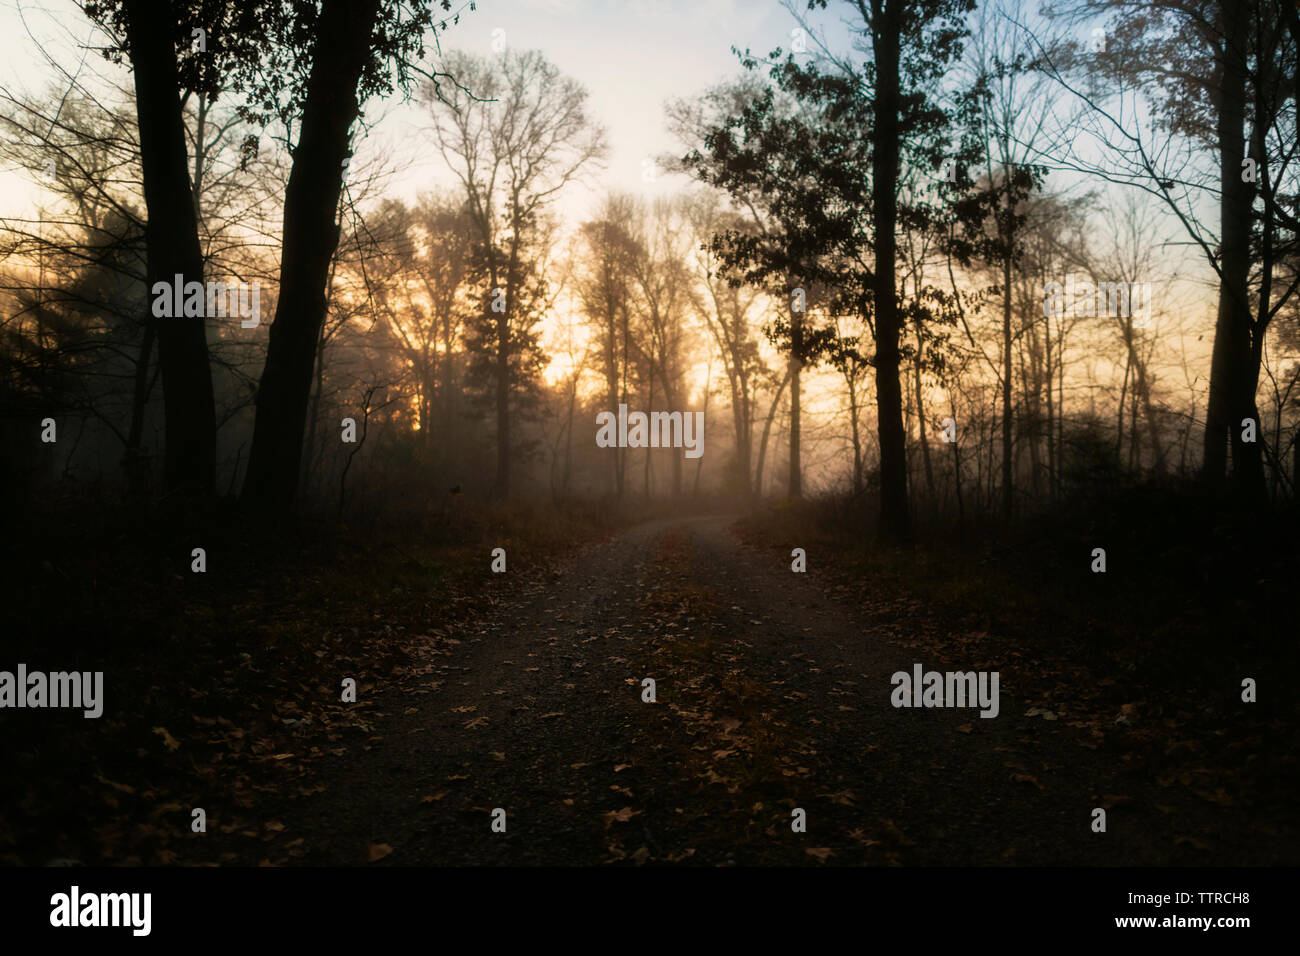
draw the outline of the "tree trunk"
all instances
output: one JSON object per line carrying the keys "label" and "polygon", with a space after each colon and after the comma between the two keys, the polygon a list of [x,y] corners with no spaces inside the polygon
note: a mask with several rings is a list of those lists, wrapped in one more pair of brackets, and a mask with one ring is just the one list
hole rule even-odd
{"label": "tree trunk", "polygon": [[151,385],[150,370],[156,333],[153,322],[146,318],[134,374],[130,423],[123,458],[123,465],[126,476],[128,496],[137,503],[144,501],[147,494],[147,472],[141,449],[143,430]]}
{"label": "tree trunk", "polygon": [[863,485],[863,459],[859,421],[859,405],[855,378],[856,367],[850,358],[845,376],[846,380],[849,402],[852,447],[853,451],[853,481],[852,490],[854,497],[861,493]]}
{"label": "tree trunk", "polygon": [[380,0],[326,0],[318,22],[316,45],[293,165],[286,191],[279,295],[257,399],[255,428],[243,498],[258,511],[282,511],[291,508],[298,484],[307,408],[320,328],[326,315],[326,278],[340,235],[335,218],[343,183],[343,163],[348,154],[350,129],[359,112],[358,81],[367,62]]}
{"label": "tree trunk", "polygon": [[[1011,285],[1012,261],[1012,238],[1009,224],[1003,261],[1003,342],[1002,435],[1002,489],[1001,512],[1004,522],[1011,519],[1014,507],[1013,460],[1012,379],[1012,348],[1011,325],[1012,304]],[[1004,173],[1007,179],[1007,201],[1010,205],[1010,169],[1005,169]],[[1011,216],[1012,210],[1008,207],[1006,215]]]}
{"label": "tree trunk", "polygon": [[571,493],[573,458],[573,445],[574,423],[576,408],[577,381],[576,376],[571,387],[567,423],[567,437],[562,489],[563,500],[567,503],[570,499]]}
{"label": "tree trunk", "polygon": [[899,108],[900,92],[898,11],[891,2],[872,32],[877,71],[877,86],[874,112],[873,199],[876,217],[876,239],[874,281],[874,301],[876,320],[876,373],[881,482],[880,534],[887,540],[902,543],[911,539],[911,526],[907,487],[905,434],[902,422],[902,397],[899,373],[899,320],[896,293],[896,271],[897,185],[900,159]]}
{"label": "tree trunk", "polygon": [[[1224,28],[1217,107],[1217,127],[1220,155],[1221,205],[1221,278],[1207,413],[1203,476],[1211,486],[1223,487],[1226,459],[1225,439],[1231,443],[1234,490],[1245,499],[1262,500],[1264,490],[1257,409],[1254,396],[1256,377],[1252,372],[1251,322],[1248,295],[1252,185],[1243,181],[1245,104],[1247,76],[1245,23],[1236,11],[1221,3],[1220,20]],[[1256,442],[1242,442],[1242,419],[1253,418],[1256,424]]]}
{"label": "tree trunk", "polygon": [[[619,378],[617,356],[617,344],[611,340],[606,371],[606,388],[608,396],[607,409],[617,417],[620,398],[619,389]],[[621,501],[624,493],[623,460],[620,454],[621,449],[615,447],[611,462],[611,475],[613,491],[617,500]],[[615,329],[611,318],[610,331],[611,339],[615,338]]]}
{"label": "tree trunk", "polygon": [[1044,316],[1044,376],[1046,387],[1046,430],[1048,479],[1047,483],[1049,503],[1055,503],[1058,466],[1055,437],[1054,382],[1050,318]]}
{"label": "tree trunk", "polygon": [[[962,484],[962,469],[958,440],[950,443],[953,455],[954,481],[955,496],[958,508],[959,529],[964,533],[965,527],[965,511]],[[950,389],[949,395],[951,415],[954,422],[957,422],[957,409]]]}
{"label": "tree trunk", "polygon": [[732,399],[733,426],[736,437],[736,457],[740,467],[741,493],[745,501],[749,502],[753,497],[751,480],[752,436],[751,416],[752,412],[749,406],[748,384],[740,374],[728,367],[728,376]]}
{"label": "tree trunk", "polygon": [[515,290],[512,286],[506,290],[507,298],[505,309],[499,313],[496,325],[497,338],[496,347],[497,370],[495,386],[495,398],[497,426],[497,475],[493,495],[500,500],[508,498],[510,493],[511,439],[511,427],[509,403],[510,393],[510,359],[509,314]]}
{"label": "tree trunk", "polygon": [[1134,351],[1134,362],[1136,380],[1135,384],[1143,407],[1143,413],[1147,426],[1148,438],[1151,443],[1153,455],[1153,466],[1156,474],[1163,474],[1166,467],[1166,451],[1160,435],[1157,415],[1151,397],[1151,385],[1145,361]]}
{"label": "tree trunk", "polygon": [[919,438],[928,493],[933,503],[935,496],[935,481],[929,446],[923,397],[922,364],[923,347],[924,343],[919,325],[917,329],[917,350],[914,368],[914,380],[919,430]]}
{"label": "tree trunk", "polygon": [[[148,217],[146,230],[147,280],[151,296],[155,282],[203,282],[203,265],[188,165],[176,59],[168,18],[142,0],[126,2],[128,40],[134,77],[145,200]],[[190,494],[209,495],[214,492],[216,448],[215,408],[204,317],[152,318],[156,331],[164,395],[166,487]]]}
{"label": "tree trunk", "polygon": [[1131,348],[1126,351],[1126,361],[1117,413],[1117,431],[1115,451],[1116,462],[1122,460],[1125,403],[1127,399],[1129,379],[1132,373],[1132,352]]}
{"label": "tree trunk", "polygon": [[[319,413],[323,387],[323,370],[325,335],[325,323],[322,322],[318,331],[317,352],[314,363],[314,382],[310,397],[310,415],[305,437],[304,457],[309,473],[313,470],[316,444],[318,436]],[[326,306],[327,310],[332,291],[336,265],[332,263],[326,286]],[[299,488],[300,493],[310,493],[310,487]],[[308,485],[309,481],[303,480],[302,485]]]}
{"label": "tree trunk", "polygon": [[[703,407],[706,423],[711,392],[711,380],[712,366],[711,360],[707,368]],[[704,458],[702,454],[698,460],[694,479],[692,497],[698,499]],[[689,413],[684,411],[684,415]]]}
{"label": "tree trunk", "polygon": [[783,393],[791,377],[791,369],[787,366],[787,372],[773,398],[762,430],[757,456],[753,488],[755,497],[762,498],[762,482],[766,451],[771,427]]}
{"label": "tree trunk", "polygon": [[801,387],[803,313],[792,308],[790,312],[791,320],[791,352],[789,361],[791,394],[788,496],[796,499],[802,496],[800,451],[801,435]]}
{"label": "tree trunk", "polygon": [[[620,325],[622,340],[621,389],[618,400],[611,409],[614,414],[618,414],[617,404],[627,404],[630,363],[630,318],[624,308]],[[617,500],[622,501],[626,490],[628,465],[630,459],[627,448],[619,446],[614,449],[616,465],[617,489]]]}
{"label": "tree trunk", "polygon": [[[651,498],[652,451],[648,442],[645,448],[644,469],[643,475],[644,483],[644,496],[647,503]],[[647,413],[654,408],[654,374],[652,369],[650,376],[647,409]]]}

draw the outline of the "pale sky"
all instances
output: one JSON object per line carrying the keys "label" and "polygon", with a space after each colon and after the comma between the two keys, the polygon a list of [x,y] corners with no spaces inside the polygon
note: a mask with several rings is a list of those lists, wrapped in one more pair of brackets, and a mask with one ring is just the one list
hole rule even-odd
{"label": "pale sky", "polygon": [[[490,56],[495,34],[514,48],[539,48],[564,72],[582,82],[589,91],[592,114],[606,127],[611,148],[606,170],[596,174],[597,189],[585,195],[583,189],[566,198],[564,212],[580,215],[592,207],[597,193],[609,188],[653,195],[685,184],[680,179],[647,183],[642,178],[642,162],[676,146],[665,129],[663,106],[669,98],[693,95],[740,70],[731,46],[765,52],[778,45],[788,49],[794,21],[776,0],[477,0],[477,8],[441,37],[444,49],[461,49]],[[1,0],[0,5],[0,84],[15,90],[41,91],[57,79],[29,32],[66,68],[73,70],[83,57],[77,46],[92,35],[89,23],[73,0]],[[410,195],[443,178],[440,160],[416,132],[421,119],[413,107],[390,101],[370,103],[368,116],[385,118],[374,128],[374,138],[416,157],[416,166],[397,183],[397,192]],[[0,214],[11,214],[27,206],[32,177],[14,169],[0,171]],[[112,73],[129,82],[125,69],[118,71],[91,52],[85,70]],[[418,160],[421,148],[428,160]]]}
{"label": "pale sky", "polygon": [[[574,188],[560,203],[561,216],[575,222],[589,214],[604,192],[614,189],[652,197],[688,186],[682,177],[660,176],[648,183],[643,177],[644,161],[678,147],[664,125],[664,104],[671,98],[694,96],[715,83],[742,72],[731,46],[766,52],[777,46],[788,48],[794,21],[776,0],[485,0],[442,37],[444,47],[491,56],[494,36],[502,36],[510,47],[539,49],[564,72],[587,87],[592,115],[606,127],[610,149],[605,169],[588,175],[585,187]],[[404,191],[413,191],[445,175],[429,140],[418,133],[423,120],[413,107],[392,106],[384,134],[408,145],[422,143],[428,157],[403,178]]]}

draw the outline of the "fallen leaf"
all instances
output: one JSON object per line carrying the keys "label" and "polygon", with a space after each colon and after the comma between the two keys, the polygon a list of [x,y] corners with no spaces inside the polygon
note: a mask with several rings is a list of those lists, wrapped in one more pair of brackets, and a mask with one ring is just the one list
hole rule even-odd
{"label": "fallen leaf", "polygon": [[152,732],[161,736],[168,751],[177,751],[180,747],[180,743],[170,734],[166,728],[160,727],[155,727]]}
{"label": "fallen leaf", "polygon": [[374,862],[387,856],[392,853],[392,847],[387,844],[370,844],[368,850],[368,862]]}
{"label": "fallen leaf", "polygon": [[1026,782],[1032,784],[1040,789],[1044,789],[1037,779],[1031,775],[1022,773],[1013,773],[1010,778],[1016,782]]}
{"label": "fallen leaf", "polygon": [[128,785],[117,783],[107,779],[102,776],[97,776],[97,780],[121,792],[131,794],[135,794],[135,789]]}
{"label": "fallen leaf", "polygon": [[820,862],[825,863],[830,856],[834,855],[834,851],[830,848],[816,848],[810,847],[805,849],[805,853],[819,860]]}
{"label": "fallen leaf", "polygon": [[833,803],[851,807],[855,806],[856,795],[849,791],[846,790],[834,793],[820,794],[820,796],[830,799]]}
{"label": "fallen leaf", "polygon": [[1233,798],[1221,787],[1212,793],[1203,789],[1198,789],[1194,791],[1198,796],[1207,801],[1222,806],[1229,806],[1233,805]]}

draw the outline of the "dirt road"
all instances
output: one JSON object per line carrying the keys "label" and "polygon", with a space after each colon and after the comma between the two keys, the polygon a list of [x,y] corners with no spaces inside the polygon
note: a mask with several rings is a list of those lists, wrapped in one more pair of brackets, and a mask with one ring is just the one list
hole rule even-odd
{"label": "dirt road", "polygon": [[[827,597],[813,552],[805,574],[792,573],[789,559],[745,547],[722,517],[648,523],[582,553],[538,587],[522,588],[509,572],[495,576],[500,601],[488,617],[454,630],[423,673],[384,695],[372,734],[316,768],[325,789],[293,806],[286,835],[302,837],[300,863],[505,864],[683,863],[688,864],[1195,864],[1269,861],[1269,841],[1242,828],[1231,810],[1172,798],[1105,745],[1090,750],[1083,732],[1064,721],[1026,715],[1014,672],[1001,669],[999,717],[981,720],[978,709],[893,707],[890,678],[895,671],[999,669],[995,646],[985,660],[925,660],[903,640],[862,626],[861,606],[888,596],[865,594],[852,607]],[[1108,808],[1106,833],[1092,832],[1095,807]],[[655,703],[643,702],[643,679],[655,680]],[[806,833],[791,830],[796,808],[806,813]],[[491,828],[495,808],[505,810],[505,833]]]}

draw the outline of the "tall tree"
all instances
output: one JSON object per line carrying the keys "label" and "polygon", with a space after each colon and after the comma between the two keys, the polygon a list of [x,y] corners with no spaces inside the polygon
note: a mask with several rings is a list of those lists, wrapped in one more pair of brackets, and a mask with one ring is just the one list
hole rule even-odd
{"label": "tall tree", "polygon": [[1041,186],[1047,171],[1031,162],[1044,122],[1044,77],[1027,68],[1033,53],[1005,12],[1005,0],[985,6],[971,38],[968,54],[977,110],[973,112],[972,133],[980,154],[978,161],[981,188],[966,198],[977,206],[966,220],[978,223],[977,253],[997,274],[993,290],[1002,302],[1002,367],[999,375],[1002,399],[1001,513],[1005,521],[1011,519],[1015,503],[1013,413],[1013,338],[1019,338],[1020,329],[1013,327],[1015,277],[1019,270],[1026,199]]}
{"label": "tall tree", "polygon": [[746,229],[746,221],[741,214],[724,208],[718,195],[711,191],[701,191],[687,199],[686,214],[696,250],[690,262],[694,277],[693,308],[708,330],[719,355],[728,382],[736,448],[734,474],[740,492],[748,502],[756,491],[754,480],[754,427],[757,416],[757,398],[766,368],[760,355],[756,333],[761,291],[752,287],[737,286],[725,281],[723,264],[708,246],[713,235],[731,229]]}
{"label": "tall tree", "polygon": [[[770,77],[786,98],[780,102],[770,88],[751,98],[740,113],[714,129],[705,140],[711,160],[702,162],[698,151],[686,158],[707,180],[739,196],[757,190],[772,207],[782,226],[780,240],[729,235],[719,238],[733,264],[759,279],[781,271],[837,290],[841,306],[851,301],[874,329],[881,482],[880,532],[888,541],[908,541],[911,531],[900,366],[904,310],[900,307],[897,271],[899,264],[898,231],[907,228],[938,229],[943,220],[927,197],[914,204],[900,201],[906,168],[936,170],[945,162],[953,117],[937,104],[937,86],[949,64],[959,57],[973,0],[933,0],[909,4],[894,0],[846,0],[851,30],[861,38],[855,46],[866,58],[835,53],[818,37],[821,54],[806,64],[775,50]],[[809,328],[792,313],[789,329],[799,360],[823,354],[835,338],[832,329]],[[760,60],[746,52],[741,61],[752,70]],[[827,7],[825,0],[809,0],[808,10]]]}
{"label": "tall tree", "polygon": [[516,391],[534,378],[541,362],[536,337],[545,285],[530,259],[546,253],[542,239],[548,205],[587,166],[602,159],[606,151],[605,132],[589,115],[586,89],[562,73],[539,52],[507,50],[493,59],[460,52],[447,56],[446,67],[458,78],[459,88],[445,98],[432,83],[423,96],[434,120],[433,132],[440,151],[462,187],[481,251],[487,286],[483,291],[481,312],[471,329],[488,352],[496,417],[497,476],[493,495],[508,498],[511,486],[513,405]]}
{"label": "tall tree", "polygon": [[[776,317],[764,329],[771,342],[786,356],[791,391],[788,496],[796,499],[802,495],[800,383],[803,369],[823,359],[834,333],[828,328],[813,328],[806,317],[830,278],[822,262],[844,231],[842,198],[834,194],[845,182],[833,180],[832,165],[854,149],[855,138],[844,139],[844,128],[825,114],[809,115],[786,88],[745,82],[717,89],[706,95],[705,110],[695,129],[696,146],[679,163],[706,184],[727,191],[734,205],[748,213],[744,219],[730,218],[712,237],[707,247],[730,284],[761,289],[780,304]],[[772,71],[778,80],[788,80],[795,67],[789,63]],[[760,61],[747,54],[741,58],[747,69],[754,70]]]}
{"label": "tall tree", "polygon": [[[662,199],[638,208],[634,228],[636,254],[632,259],[633,300],[643,334],[646,368],[652,391],[656,381],[660,384],[667,409],[686,414],[686,357],[689,335],[684,321],[689,299],[689,278],[685,263],[683,204],[680,199]],[[672,455],[673,497],[680,497],[682,492],[682,459],[680,455]]]}
{"label": "tall tree", "polygon": [[[849,73],[871,92],[873,121],[870,131],[872,163],[872,203],[876,238],[873,298],[876,346],[875,360],[881,469],[881,531],[888,540],[907,541],[912,534],[907,485],[906,449],[899,370],[899,339],[902,329],[897,294],[897,232],[900,226],[899,180],[905,149],[941,137],[949,119],[933,102],[933,84],[961,54],[966,28],[963,18],[974,8],[974,0],[849,0],[860,19],[857,28],[869,42],[872,56],[862,72]],[[825,0],[813,0],[816,5],[825,7]]]}
{"label": "tall tree", "polygon": [[[1270,323],[1299,290],[1292,264],[1300,222],[1295,213],[1297,58],[1294,5],[1286,0],[1171,0],[1155,5],[1126,0],[1063,0],[1052,7],[1070,23],[1106,17],[1099,49],[1064,43],[1042,50],[1039,62],[1047,73],[1078,97],[1085,109],[1052,149],[1053,161],[1140,189],[1169,206],[1218,279],[1218,299],[1206,415],[1202,477],[1213,488],[1227,485],[1230,447],[1232,489],[1244,501],[1264,500],[1263,445],[1256,395],[1264,343]],[[1201,204],[1217,205],[1217,228],[1199,218]],[[1102,161],[1083,155],[1092,144],[1101,145]]]}
{"label": "tall tree", "polygon": [[[125,37],[108,56],[129,56],[135,73],[146,201],[149,209],[150,277],[202,281],[193,193],[185,145],[181,90],[196,92],[208,102],[225,90],[241,100],[241,117],[264,125],[274,119],[296,135],[285,205],[279,296],[257,402],[257,418],[243,499],[258,510],[284,510],[292,503],[298,480],[314,357],[325,312],[325,282],[339,234],[335,219],[353,124],[365,99],[407,86],[414,71],[433,76],[419,67],[427,37],[450,24],[434,12],[451,10],[450,0],[426,0],[412,5],[396,0],[253,0],[186,0],[171,4],[167,17],[143,0],[105,0],[86,4],[87,14]],[[202,321],[170,319],[158,329],[168,416],[168,470],[174,481],[210,491],[215,460],[215,423]],[[173,450],[173,410],[179,418]]]}
{"label": "tall tree", "polygon": [[[634,264],[639,254],[636,241],[628,229],[634,215],[634,200],[628,195],[612,194],[605,198],[597,216],[579,227],[583,254],[574,285],[592,335],[598,366],[605,388],[606,409],[613,410],[626,401],[632,353],[631,302]],[[611,484],[616,498],[621,500],[625,494],[627,453],[623,447],[611,449]]]}
{"label": "tall tree", "polygon": [[[148,215],[146,229],[147,284],[152,291],[155,283],[202,282],[204,272],[182,109],[182,89],[206,89],[214,86],[216,72],[202,70],[189,31],[195,12],[191,4],[178,4],[165,15],[144,0],[124,0],[120,3],[87,3],[85,10],[90,17],[119,30],[120,44],[109,55],[129,57],[134,78],[144,197]],[[165,481],[169,488],[203,496],[214,491],[216,452],[216,417],[204,316],[154,318],[164,396],[165,422]]]}
{"label": "tall tree", "polygon": [[[383,0],[323,0],[318,13],[314,4],[293,4],[269,25],[277,42],[292,55],[295,43],[310,35],[309,51],[298,51],[302,79],[291,85],[288,111],[297,118],[297,137],[293,150],[294,161],[286,189],[279,294],[257,398],[257,417],[242,498],[257,511],[283,512],[291,505],[299,483],[304,434],[316,351],[327,308],[326,283],[340,233],[337,214],[354,127],[366,99],[409,83],[414,60],[422,56],[426,33],[439,27],[434,18],[435,7],[450,10],[450,0],[408,6]],[[265,79],[251,87],[266,90]]]}

